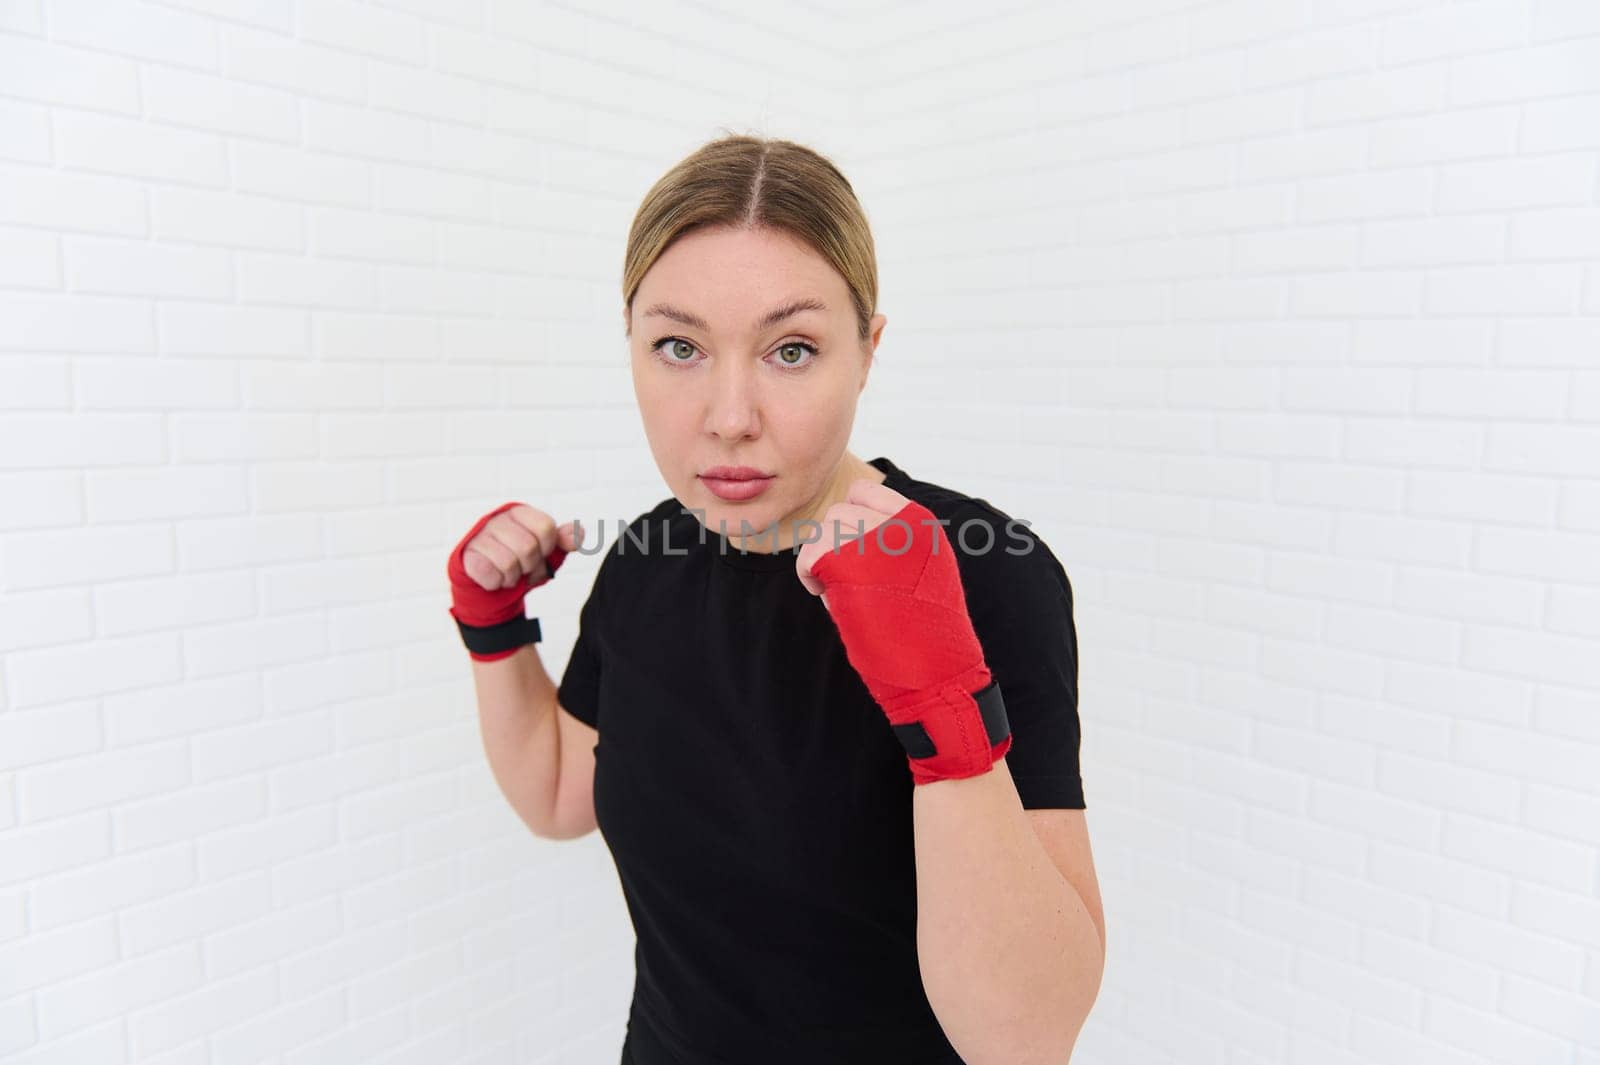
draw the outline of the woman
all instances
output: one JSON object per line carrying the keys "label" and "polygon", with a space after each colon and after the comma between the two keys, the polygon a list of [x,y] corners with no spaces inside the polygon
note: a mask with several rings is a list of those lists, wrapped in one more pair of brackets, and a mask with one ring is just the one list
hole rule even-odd
{"label": "woman", "polygon": [[1100,902],[1084,830],[1071,589],[1061,565],[1039,538],[986,501],[914,477],[884,456],[864,462],[846,447],[881,334],[873,241],[849,182],[817,153],[787,141],[728,135],[685,158],[648,192],[631,229],[624,274],[624,317],[636,396],[652,454],[673,495],[633,519],[601,561],[559,689],[538,662],[538,621],[523,617],[522,595],[553,577],[582,532],[524,504],[506,503],[469,529],[450,556],[453,612],[471,654],[487,750],[500,787],[536,833],[570,839],[598,826],[614,858],[637,938],[636,980],[622,1060],[640,1065],[744,1065],[1065,1061],[1098,988],[1104,947]]}

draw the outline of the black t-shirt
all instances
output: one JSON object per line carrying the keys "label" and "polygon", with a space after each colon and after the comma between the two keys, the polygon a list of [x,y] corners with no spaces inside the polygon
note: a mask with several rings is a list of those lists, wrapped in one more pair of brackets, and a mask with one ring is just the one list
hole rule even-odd
{"label": "black t-shirt", "polygon": [[[596,729],[594,797],[598,827],[613,856],[636,935],[636,976],[625,1051],[637,1065],[954,1065],[959,1062],[922,989],[917,953],[912,781],[905,750],[852,666],[825,606],[796,577],[797,548],[773,553],[744,552],[670,497],[638,517],[605,549],[558,692],[561,706]],[[884,457],[872,459],[888,485],[940,517],[954,549],[973,626],[1003,698],[1013,740],[1005,760],[1025,808],[1085,808],[1080,772],[1076,637],[1068,575],[1041,539],[986,501],[911,477]]]}

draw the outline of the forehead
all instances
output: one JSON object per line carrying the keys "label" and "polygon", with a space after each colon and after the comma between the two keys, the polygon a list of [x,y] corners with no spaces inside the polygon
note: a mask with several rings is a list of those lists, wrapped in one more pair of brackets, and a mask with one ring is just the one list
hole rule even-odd
{"label": "forehead", "polygon": [[720,228],[687,233],[667,248],[641,280],[634,303],[641,318],[674,320],[703,329],[726,328],[759,330],[774,325],[778,315],[824,317],[844,313],[850,304],[847,285],[831,264],[798,239],[775,229],[735,230]]}

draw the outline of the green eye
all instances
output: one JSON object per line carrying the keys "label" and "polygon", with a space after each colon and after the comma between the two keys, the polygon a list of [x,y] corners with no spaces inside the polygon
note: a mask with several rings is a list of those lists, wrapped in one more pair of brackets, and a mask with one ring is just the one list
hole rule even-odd
{"label": "green eye", "polygon": [[[698,350],[694,344],[680,337],[664,336],[654,342],[650,349],[663,362],[685,367],[699,363],[694,357]],[[776,352],[777,363],[782,369],[800,372],[805,370],[821,356],[815,345],[802,341],[793,341],[780,345]]]}
{"label": "green eye", "polygon": [[[779,347],[777,356],[779,363],[787,369],[806,369],[818,356],[817,348],[805,342],[789,342]],[[790,358],[788,353],[794,353],[794,357]],[[805,359],[804,355],[810,355],[810,359]]]}

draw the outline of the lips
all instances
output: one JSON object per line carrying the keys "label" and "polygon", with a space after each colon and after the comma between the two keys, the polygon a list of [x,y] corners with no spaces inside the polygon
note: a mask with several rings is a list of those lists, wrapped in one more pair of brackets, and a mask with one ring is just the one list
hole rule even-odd
{"label": "lips", "polygon": [[775,477],[756,468],[745,466],[717,466],[704,471],[698,476],[707,489],[721,499],[732,502],[749,500],[761,494]]}
{"label": "lips", "polygon": [[745,466],[716,466],[701,472],[700,476],[708,480],[731,481],[741,481],[768,478],[772,475],[753,467]]}

